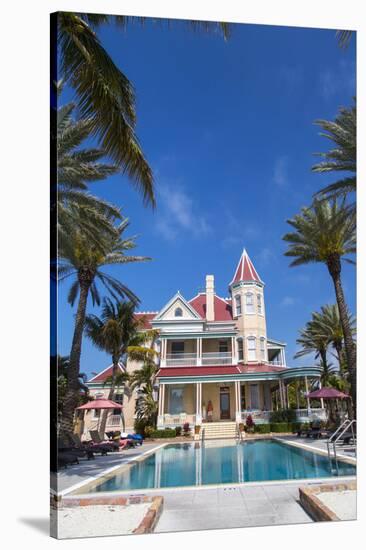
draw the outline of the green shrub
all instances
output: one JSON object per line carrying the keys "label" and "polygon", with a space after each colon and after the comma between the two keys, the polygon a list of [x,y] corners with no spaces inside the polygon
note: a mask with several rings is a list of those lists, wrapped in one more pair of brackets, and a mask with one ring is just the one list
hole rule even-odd
{"label": "green shrub", "polygon": [[181,436],[182,431],[182,427],[180,426],[176,426],[175,429],[176,435],[177,437]]}
{"label": "green shrub", "polygon": [[271,428],[269,424],[256,424],[254,427],[254,432],[257,433],[261,433],[263,434],[270,433],[271,429]]}
{"label": "green shrub", "polygon": [[270,415],[270,422],[273,423],[288,423],[295,422],[296,420],[296,411],[292,409],[288,409],[286,410],[272,411]]}
{"label": "green shrub", "polygon": [[270,425],[270,428],[271,432],[277,433],[284,432],[292,432],[291,425],[286,422],[279,422],[275,423],[271,423]]}
{"label": "green shrub", "polygon": [[147,420],[143,419],[135,419],[134,424],[134,429],[135,433],[145,436],[145,431],[147,427],[151,427],[154,429],[156,428],[150,424],[149,423]]}
{"label": "green shrub", "polygon": [[144,430],[144,433],[145,437],[153,437],[150,435],[156,431],[156,428],[152,426],[146,426]]}
{"label": "green shrub", "polygon": [[152,431],[150,435],[151,438],[175,438],[176,436],[176,431],[175,429],[167,428],[165,429],[160,429]]}

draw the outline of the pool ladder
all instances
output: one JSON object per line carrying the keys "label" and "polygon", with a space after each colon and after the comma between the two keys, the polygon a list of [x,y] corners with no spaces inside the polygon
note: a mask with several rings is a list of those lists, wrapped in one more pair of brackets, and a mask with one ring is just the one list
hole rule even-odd
{"label": "pool ladder", "polygon": [[[332,458],[335,459],[336,467],[337,475],[338,473],[338,462],[337,449],[346,450],[353,450],[356,457],[357,453],[356,425],[356,419],[352,420],[346,419],[329,438],[326,443],[327,445],[328,458],[331,464]],[[349,435],[350,443],[345,445],[343,437],[349,431]],[[331,455],[331,449],[333,452],[333,458]]]}

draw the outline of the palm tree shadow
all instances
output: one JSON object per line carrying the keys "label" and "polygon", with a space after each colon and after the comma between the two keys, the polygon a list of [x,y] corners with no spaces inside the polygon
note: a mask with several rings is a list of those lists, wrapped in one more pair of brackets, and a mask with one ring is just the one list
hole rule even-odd
{"label": "palm tree shadow", "polygon": [[48,536],[50,536],[50,521],[48,517],[46,518],[26,517],[22,517],[24,518],[18,518],[18,521]]}

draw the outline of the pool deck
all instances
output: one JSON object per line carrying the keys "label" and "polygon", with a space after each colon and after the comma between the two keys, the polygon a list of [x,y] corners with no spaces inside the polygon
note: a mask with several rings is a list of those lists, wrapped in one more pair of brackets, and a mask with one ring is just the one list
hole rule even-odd
{"label": "pool deck", "polygon": [[[299,486],[316,485],[333,481],[338,482],[340,478],[329,478],[320,480],[310,479],[302,481],[257,482],[242,484],[206,486],[172,489],[155,489],[126,492],[124,494],[144,494],[154,496],[163,496],[164,500],[163,511],[154,532],[164,532],[230,528],[253,526],[307,523],[313,521],[299,503]],[[56,482],[59,495],[68,495],[83,485],[133,460],[137,460],[170,441],[146,443],[143,446],[102,457],[98,456],[92,461],[80,460],[80,464],[68,468],[51,477],[52,488],[56,491]],[[282,436],[278,438],[323,454],[326,450],[325,441],[289,436]],[[350,453],[344,453],[348,458]],[[356,460],[351,457],[350,462]]]}

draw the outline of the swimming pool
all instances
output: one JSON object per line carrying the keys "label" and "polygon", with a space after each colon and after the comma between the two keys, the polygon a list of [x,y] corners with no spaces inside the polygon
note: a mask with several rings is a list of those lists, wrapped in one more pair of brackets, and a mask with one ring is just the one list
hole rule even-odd
{"label": "swimming pool", "polygon": [[267,439],[241,443],[229,442],[225,440],[174,444],[169,444],[158,449],[147,457],[124,468],[118,473],[91,488],[88,492],[105,492],[123,490],[130,490],[222,484],[262,481],[289,480],[330,477],[337,474],[341,476],[355,475],[357,469],[354,465],[338,460],[338,473],[334,461],[329,461],[328,457],[274,440]]}

